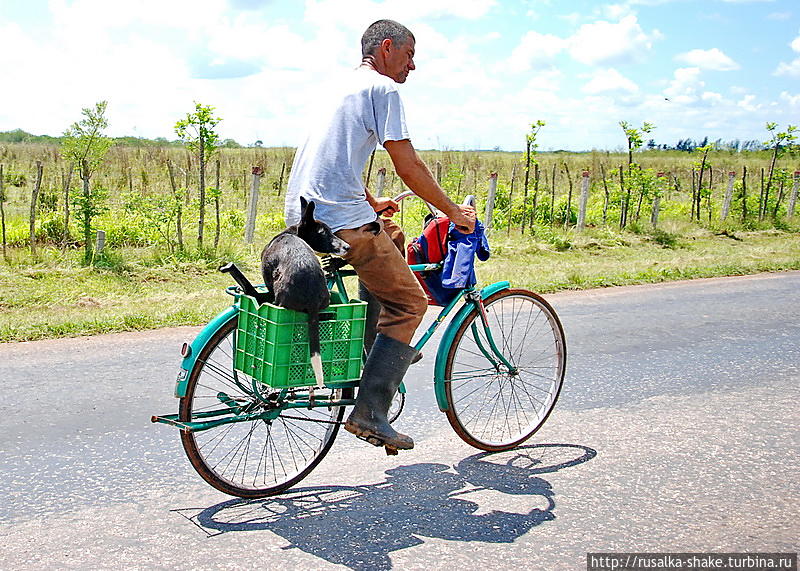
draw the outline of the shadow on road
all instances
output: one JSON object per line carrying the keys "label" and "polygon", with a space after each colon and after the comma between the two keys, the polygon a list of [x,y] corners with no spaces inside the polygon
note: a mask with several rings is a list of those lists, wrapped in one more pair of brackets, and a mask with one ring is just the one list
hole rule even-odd
{"label": "shadow on road", "polygon": [[[327,561],[354,569],[392,569],[389,553],[423,543],[422,537],[468,542],[510,543],[543,522],[554,519],[555,500],[551,485],[537,474],[550,473],[586,462],[596,456],[596,451],[586,446],[570,444],[538,444],[498,453],[480,453],[467,458],[452,467],[435,463],[410,464],[387,470],[385,481],[376,484],[356,486],[327,486],[296,488],[280,496],[257,500],[234,499],[203,509],[173,509],[199,526],[210,536],[239,531],[268,530],[291,543],[286,549],[296,548]],[[498,503],[508,511],[498,510]]]}

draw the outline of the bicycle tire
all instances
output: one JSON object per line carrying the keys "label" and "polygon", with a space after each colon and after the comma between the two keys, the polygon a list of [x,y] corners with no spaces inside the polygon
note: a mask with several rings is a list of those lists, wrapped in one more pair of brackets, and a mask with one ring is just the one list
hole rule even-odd
{"label": "bicycle tire", "polygon": [[[227,494],[244,498],[266,497],[286,490],[307,476],[321,461],[331,448],[339,429],[345,406],[313,408],[295,408],[284,410],[273,420],[255,420],[226,424],[203,431],[181,431],[182,444],[191,464],[201,477],[213,487]],[[233,317],[215,333],[201,350],[188,379],[186,396],[180,398],[179,417],[182,422],[192,421],[192,414],[207,409],[218,409],[225,403],[234,402],[240,406],[268,409],[252,392],[250,377],[233,370],[233,338],[238,318]],[[352,389],[318,389],[315,394],[342,397],[345,390],[352,394]],[[263,395],[269,395],[269,387],[264,387]]]}
{"label": "bicycle tire", "polygon": [[494,366],[481,349],[489,347],[478,309],[469,313],[458,329],[448,350],[445,367],[445,394],[448,404],[447,417],[455,432],[468,444],[485,451],[501,451],[516,447],[538,431],[552,412],[561,390],[566,366],[566,341],[561,323],[553,308],[539,295],[524,289],[508,289],[495,293],[484,301],[489,326],[496,344],[517,371],[511,373],[501,364]]}

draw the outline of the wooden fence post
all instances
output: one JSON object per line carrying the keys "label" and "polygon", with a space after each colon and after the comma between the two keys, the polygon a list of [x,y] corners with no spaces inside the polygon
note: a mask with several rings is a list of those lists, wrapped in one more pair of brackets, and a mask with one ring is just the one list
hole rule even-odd
{"label": "wooden fence post", "polygon": [[485,213],[485,219],[484,223],[485,231],[488,235],[491,229],[495,199],[497,188],[498,176],[497,172],[490,173],[488,195]]}
{"label": "wooden fence post", "polygon": [[262,167],[255,165],[252,169],[252,176],[251,189],[248,202],[247,211],[247,216],[245,228],[245,243],[249,245],[253,243],[259,193],[259,188],[260,180],[264,173]]}
{"label": "wooden fence post", "polygon": [[62,249],[66,247],[69,237],[70,205],[70,196],[71,180],[74,169],[73,163],[70,163],[66,173],[62,172],[62,186],[64,198],[64,226],[62,236]]}
{"label": "wooden fence post", "polygon": [[283,183],[285,172],[286,163],[285,160],[282,164],[281,170],[279,178],[277,192],[277,196],[280,196],[281,194]]}
{"label": "wooden fence post", "polygon": [[169,178],[171,188],[175,202],[176,210],[176,231],[179,250],[183,251],[184,248],[182,218],[183,210],[181,202],[181,198],[176,185],[174,171],[172,162],[168,159],[167,163],[167,167]]}
{"label": "wooden fence post", "polygon": [[512,227],[513,205],[513,196],[515,183],[516,171],[517,166],[515,162],[512,167],[509,196],[509,204],[507,226],[507,235],[510,235],[511,225]]}
{"label": "wooden fence post", "polygon": [[0,163],[0,225],[2,232],[2,247],[4,260],[7,256],[6,250],[7,246],[6,231],[5,218],[4,203],[6,199],[4,185],[4,174],[3,165]]}
{"label": "wooden fence post", "polygon": [[722,220],[726,220],[729,214],[730,206],[732,200],[734,184],[734,181],[736,173],[733,171],[728,172],[728,182],[722,208],[721,217]]}
{"label": "wooden fence post", "polygon": [[[625,190],[625,186],[623,166],[619,164],[618,171],[619,169],[620,187],[621,196],[620,201],[620,212],[619,225],[620,229],[624,229],[626,224],[627,218],[627,208],[628,204],[627,199],[624,192]],[[693,200],[693,205],[694,203],[694,197]]]}
{"label": "wooden fence post", "polygon": [[435,165],[436,176],[436,180],[438,184],[441,184],[442,176],[442,165],[440,161],[437,161]]}
{"label": "wooden fence post", "polygon": [[[656,195],[653,200],[651,211],[650,222],[653,228],[657,228],[659,214],[660,210],[660,202],[661,196],[659,191]],[[657,172],[657,178],[660,179],[666,176],[664,172]]]}
{"label": "wooden fence post", "polygon": [[579,201],[579,207],[577,225],[577,230],[582,231],[585,226],[586,212],[589,193],[589,171],[585,170],[582,172],[581,193]]}
{"label": "wooden fence post", "polygon": [[377,176],[377,180],[376,197],[382,197],[384,191],[386,179],[386,168],[382,167],[378,171]]}
{"label": "wooden fence post", "polygon": [[101,253],[104,248],[105,243],[106,239],[106,232],[102,230],[96,230],[96,240],[95,253],[97,254]]}
{"label": "wooden fence post", "polygon": [[741,194],[742,202],[742,225],[746,222],[748,212],[747,211],[747,166],[743,164],[742,183],[742,190]]}
{"label": "wooden fence post", "polygon": [[31,253],[35,255],[36,251],[35,240],[35,231],[36,209],[42,181],[43,171],[43,166],[41,161],[37,159],[36,164],[37,172],[36,179],[32,193],[30,208],[30,241]]}
{"label": "wooden fence post", "polygon": [[374,161],[374,157],[377,150],[373,150],[371,155],[370,158],[367,172],[366,177],[364,184],[365,187],[369,188],[371,177],[372,169]]}
{"label": "wooden fence post", "polygon": [[[534,226],[536,222],[536,217],[538,194],[540,179],[540,175],[539,162],[534,162],[534,182],[530,216],[530,228],[533,233],[534,229]],[[526,216],[525,212],[522,216]],[[524,228],[523,233],[524,235]]]}
{"label": "wooden fence post", "polygon": [[800,171],[795,171],[794,173],[793,188],[791,193],[787,211],[789,217],[794,217],[796,203],[798,195],[798,191],[800,190]]}
{"label": "wooden fence post", "polygon": [[220,199],[221,193],[220,184],[220,160],[217,158],[215,165],[215,191],[214,195],[215,219],[214,250],[216,251],[219,243],[221,227],[220,212]]}

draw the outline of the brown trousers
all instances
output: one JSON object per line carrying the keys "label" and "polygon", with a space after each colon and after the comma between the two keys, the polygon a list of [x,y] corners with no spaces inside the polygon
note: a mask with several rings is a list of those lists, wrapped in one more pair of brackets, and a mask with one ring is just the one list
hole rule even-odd
{"label": "brown trousers", "polygon": [[381,304],[382,308],[378,320],[377,331],[398,341],[409,344],[426,311],[427,305],[427,298],[422,288],[406,262],[404,255],[404,235],[399,226],[389,219],[383,218],[378,220],[384,228],[377,234],[372,233],[370,224],[354,229],[342,229],[335,234],[350,245],[350,249],[344,257],[355,269],[361,282]]}

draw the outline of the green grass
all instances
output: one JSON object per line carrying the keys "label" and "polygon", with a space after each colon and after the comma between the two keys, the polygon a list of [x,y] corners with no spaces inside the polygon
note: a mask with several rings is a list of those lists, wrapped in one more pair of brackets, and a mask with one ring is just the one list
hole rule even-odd
{"label": "green grass", "polygon": [[[494,237],[495,256],[482,266],[481,279],[487,282],[513,277],[513,284],[544,293],[568,289],[582,289],[710,277],[742,275],[764,272],[800,269],[800,234],[773,230],[735,233],[733,238],[694,227],[693,231],[682,235],[665,230],[652,234],[633,234],[602,230],[581,235],[573,232],[560,235],[552,241],[556,244],[521,240],[517,237]],[[564,249],[564,240],[569,240],[570,248]]]}
{"label": "green grass", "polygon": [[[0,342],[22,341],[184,325],[200,325],[228,305],[232,299],[223,292],[232,281],[215,270],[220,260],[159,255],[149,250],[122,250],[108,256],[100,268],[80,267],[80,253],[44,248],[34,261],[25,250],[11,250],[7,262],[0,262]],[[493,257],[478,266],[479,281],[484,284],[507,279],[514,285],[545,293],[568,289],[580,289],[800,269],[800,233],[774,230],[712,232],[692,225],[666,222],[659,231],[620,232],[605,228],[578,232],[540,229],[535,236],[497,230],[491,237]],[[234,259],[253,281],[259,280],[256,249],[226,252],[226,259]]]}
{"label": "green grass", "polygon": [[[133,261],[106,268],[81,267],[77,264],[78,252],[70,258],[47,249],[36,264],[29,266],[0,264],[0,342],[21,341],[112,332],[150,329],[169,326],[202,324],[232,300],[223,290],[231,283],[228,277],[215,271],[216,263],[174,262],[163,265],[148,265]],[[251,278],[257,279],[257,272],[250,271]],[[126,252],[132,259],[137,255],[133,252]]]}

